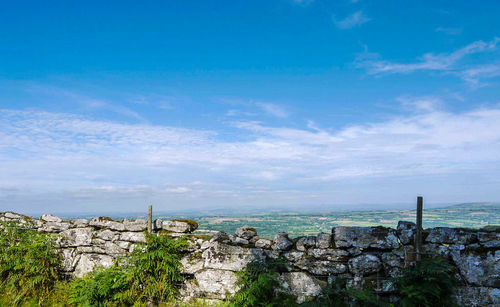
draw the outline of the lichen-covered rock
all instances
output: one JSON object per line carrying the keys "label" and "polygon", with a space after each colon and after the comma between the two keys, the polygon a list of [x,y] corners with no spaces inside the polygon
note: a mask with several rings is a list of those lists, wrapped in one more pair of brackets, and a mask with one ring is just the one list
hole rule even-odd
{"label": "lichen-covered rock", "polygon": [[112,231],[108,229],[103,230],[99,231],[96,233],[96,237],[106,241],[113,241],[119,239],[120,235],[120,233],[118,232]]}
{"label": "lichen-covered rock", "polygon": [[75,269],[74,274],[75,277],[81,277],[86,274],[91,272],[95,266],[100,266],[109,267],[113,265],[114,261],[113,257],[108,255],[98,254],[82,254]]}
{"label": "lichen-covered rock", "polygon": [[4,218],[14,220],[20,220],[24,218],[24,216],[23,215],[12,212],[4,212],[2,215]]}
{"label": "lichen-covered rock", "polygon": [[453,260],[459,269],[461,276],[466,280],[468,284],[472,284],[477,286],[494,287],[500,288],[500,250],[493,252],[489,252],[484,256],[469,254],[465,254],[459,251],[453,251],[450,253]]}
{"label": "lichen-covered rock", "polygon": [[302,270],[309,272],[315,275],[323,275],[321,276],[327,275],[338,274],[342,274],[347,272],[347,267],[344,263],[328,261],[317,260],[317,261],[307,259],[303,259],[298,261],[293,264]]}
{"label": "lichen-covered rock", "polygon": [[259,238],[255,243],[255,247],[260,248],[268,249],[272,247],[273,242],[270,240],[262,238]]}
{"label": "lichen-covered rock", "polygon": [[61,252],[62,256],[62,271],[67,272],[71,272],[75,270],[76,265],[80,259],[80,255],[78,254],[74,248],[65,248],[64,250],[63,248]]}
{"label": "lichen-covered rock", "polygon": [[319,259],[338,262],[343,261],[347,261],[349,256],[349,254],[347,251],[339,249],[322,249],[319,248],[315,249],[309,249],[307,253],[308,255],[313,257]]}
{"label": "lichen-covered rock", "polygon": [[71,223],[63,222],[45,222],[40,225],[37,230],[41,232],[56,233],[69,229],[71,225],[69,224]]}
{"label": "lichen-covered rock", "polygon": [[211,269],[218,269],[234,271],[239,271],[245,269],[248,263],[255,261],[264,261],[265,257],[263,250],[255,248],[246,248],[228,245],[217,242],[213,242],[210,247],[203,251],[202,256],[204,260],[204,267]]}
{"label": "lichen-covered rock", "polygon": [[247,240],[243,238],[233,235],[230,235],[229,237],[231,242],[234,244],[239,245],[249,245],[249,240]]}
{"label": "lichen-covered rock", "polygon": [[157,219],[153,221],[153,226],[152,224],[153,230],[157,231],[162,229],[163,221],[161,219]]}
{"label": "lichen-covered rock", "polygon": [[317,235],[316,242],[316,246],[317,248],[326,249],[331,247],[332,239],[332,235],[328,233],[320,233]]}
{"label": "lichen-covered rock", "polygon": [[138,219],[134,221],[130,221],[126,219],[123,222],[124,227],[126,231],[137,232],[145,230],[147,227],[147,221],[142,219]]}
{"label": "lichen-covered rock", "polygon": [[76,219],[71,222],[74,227],[85,227],[89,226],[89,220],[87,219]]}
{"label": "lichen-covered rock", "polygon": [[222,299],[226,299],[230,295],[235,293],[239,288],[235,285],[238,279],[236,273],[231,271],[212,269],[205,269],[194,273],[194,279],[186,281],[185,285],[181,290],[181,295],[184,295],[194,297],[198,297]]}
{"label": "lichen-covered rock", "polygon": [[482,307],[495,307],[500,306],[500,289],[496,288],[486,287],[457,287],[456,294],[457,302],[459,306]]}
{"label": "lichen-covered rock", "polygon": [[340,248],[351,248],[349,247],[363,248],[390,249],[394,249],[399,247],[398,239],[394,230],[385,228],[351,227],[337,227],[332,230],[334,239],[335,247]]}
{"label": "lichen-covered rock", "polygon": [[300,251],[304,251],[307,249],[314,247],[316,247],[316,236],[307,236],[305,237],[299,238],[297,242],[296,243],[296,249]]}
{"label": "lichen-covered rock", "polygon": [[119,240],[123,241],[136,242],[146,242],[144,233],[140,232],[122,232],[124,233],[120,233],[120,235]]}
{"label": "lichen-covered rock", "polygon": [[90,220],[89,225],[92,226],[99,228],[108,228],[112,230],[121,231],[125,231],[125,226],[121,223],[113,220],[107,217],[98,217]]}
{"label": "lichen-covered rock", "polygon": [[480,232],[479,234],[478,232],[478,237],[480,244],[486,248],[500,248],[500,233],[496,232]]}
{"label": "lichen-covered rock", "polygon": [[42,221],[49,222],[53,222],[58,223],[62,222],[62,219],[56,216],[49,214],[45,214],[40,217],[40,218]]}
{"label": "lichen-covered rock", "polygon": [[282,250],[284,251],[289,250],[292,248],[293,244],[293,242],[289,239],[288,234],[284,232],[279,232],[281,233],[276,234],[274,238],[274,243],[272,247],[272,249],[277,250]]}
{"label": "lichen-covered rock", "polygon": [[63,239],[61,244],[67,246],[86,246],[91,245],[92,241],[93,229],[91,228],[74,228],[65,230],[60,233]]}
{"label": "lichen-covered rock", "polygon": [[230,239],[226,232],[217,231],[219,232],[214,233],[211,239],[210,238],[210,242],[218,242],[229,243],[230,241]]}
{"label": "lichen-covered rock", "polygon": [[432,229],[426,239],[426,242],[442,244],[468,244],[472,243],[477,240],[477,235],[474,233],[464,231],[459,229],[455,229],[446,227],[438,227]]}
{"label": "lichen-covered rock", "polygon": [[374,255],[367,254],[365,255],[361,255],[356,257],[349,260],[349,271],[356,275],[360,275],[361,276],[375,273],[380,271],[382,267],[382,263],[378,257]]}
{"label": "lichen-covered rock", "polygon": [[416,232],[416,224],[412,222],[404,221],[399,221],[397,227],[397,234],[402,244],[407,245],[405,244],[409,244],[413,242],[414,235]]}
{"label": "lichen-covered rock", "polygon": [[283,253],[283,256],[288,260],[293,263],[303,259],[305,256],[306,255],[305,252],[300,251],[296,251],[292,250],[293,251],[290,251]]}
{"label": "lichen-covered rock", "polygon": [[195,230],[198,227],[191,223],[182,221],[174,220],[170,221],[163,221],[162,225],[162,229],[163,229],[167,231],[178,233],[189,233]]}
{"label": "lichen-covered rock", "polygon": [[257,232],[255,228],[248,226],[243,226],[238,228],[237,227],[235,234],[236,236],[244,239],[249,240],[256,236],[257,236]]}
{"label": "lichen-covered rock", "polygon": [[316,279],[303,272],[291,272],[289,273],[282,273],[278,280],[282,290],[293,295],[297,297],[297,303],[301,303],[305,302],[308,298],[312,298],[317,296],[321,293],[322,289],[323,283]]}
{"label": "lichen-covered rock", "polygon": [[188,274],[193,274],[203,269],[204,267],[204,260],[199,252],[195,252],[197,253],[192,253],[185,256],[181,258],[182,270],[183,273]]}

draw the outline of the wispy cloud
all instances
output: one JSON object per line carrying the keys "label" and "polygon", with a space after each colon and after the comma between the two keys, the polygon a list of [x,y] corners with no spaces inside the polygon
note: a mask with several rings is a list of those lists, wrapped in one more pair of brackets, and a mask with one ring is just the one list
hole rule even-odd
{"label": "wispy cloud", "polygon": [[444,27],[439,27],[434,31],[444,33],[448,35],[460,35],[462,32],[462,28]]}
{"label": "wispy cloud", "polygon": [[468,55],[495,50],[500,38],[496,37],[491,42],[477,41],[472,43],[451,53],[443,53],[439,54],[427,53],[420,57],[418,61],[411,63],[397,63],[388,61],[368,59],[367,61],[362,55],[357,61],[358,67],[366,68],[369,74],[405,74],[417,71],[445,71],[452,70],[455,64]]}
{"label": "wispy cloud", "polygon": [[277,117],[284,118],[289,116],[288,112],[281,106],[277,105],[278,104],[260,102],[256,102],[255,105],[262,109],[265,112],[270,115]]}
{"label": "wispy cloud", "polygon": [[[434,97],[403,97],[398,100],[414,110],[381,122],[351,125],[338,130],[323,129],[311,122],[304,128],[269,126],[256,121],[238,121],[233,124],[246,138],[229,141],[214,131],[148,125],[121,124],[96,120],[68,114],[30,111],[0,110],[0,159],[2,163],[0,182],[8,182],[9,193],[17,193],[16,188],[22,188],[24,194],[18,196],[25,201],[35,192],[61,197],[60,202],[67,201],[70,194],[89,199],[102,197],[110,202],[118,202],[129,196],[130,200],[150,199],[178,201],[183,194],[183,202],[200,203],[208,200],[212,203],[234,201],[238,203],[251,200],[263,203],[273,200],[272,192],[294,190],[292,202],[298,203],[310,198],[311,191],[325,183],[348,179],[389,178],[441,175],[452,180],[460,174],[476,171],[485,174],[499,171],[500,159],[500,105],[457,113],[446,111],[440,106],[441,100]],[[243,186],[250,185],[266,185],[270,193],[244,192]],[[185,184],[200,181],[212,186]],[[331,192],[325,193],[322,197],[332,197]]]}
{"label": "wispy cloud", "polygon": [[363,11],[358,11],[342,19],[338,19],[334,18],[334,22],[337,27],[341,29],[348,29],[353,28],[357,26],[359,26],[371,20],[371,19],[364,15]]}

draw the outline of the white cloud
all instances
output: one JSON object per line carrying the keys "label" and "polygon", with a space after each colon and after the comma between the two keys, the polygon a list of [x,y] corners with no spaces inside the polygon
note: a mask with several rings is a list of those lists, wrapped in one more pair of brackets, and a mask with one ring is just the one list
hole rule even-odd
{"label": "white cloud", "polygon": [[417,62],[411,63],[398,63],[387,61],[373,59],[367,59],[361,55],[357,60],[358,67],[366,68],[369,74],[400,74],[411,73],[417,71],[449,71],[453,69],[455,64],[468,55],[495,50],[500,38],[496,37],[490,42],[477,41],[470,44],[453,52],[437,54],[429,53],[424,54]]}
{"label": "white cloud", "polygon": [[271,103],[256,102],[255,105],[260,108],[265,112],[270,115],[277,117],[284,118],[289,116],[288,112],[282,107],[278,105]]}
{"label": "white cloud", "polygon": [[[480,183],[483,178],[498,173],[500,164],[500,105],[457,113],[447,112],[439,107],[441,100],[431,97],[401,97],[401,102],[417,111],[391,118],[382,122],[351,125],[339,130],[323,129],[311,122],[307,128],[272,127],[258,122],[235,122],[235,126],[245,136],[244,140],[228,140],[211,131],[149,125],[120,124],[90,119],[66,114],[30,111],[0,110],[0,182],[9,186],[0,193],[0,202],[16,204],[44,199],[62,204],[73,199],[97,203],[104,201],[116,204],[125,202],[131,206],[133,202],[154,201],[161,203],[182,203],[188,206],[218,204],[265,204],[271,202],[301,203],[312,200],[311,195],[321,195],[320,200],[328,201],[335,193],[345,202],[355,197],[332,187],[354,180],[362,181],[374,178],[375,182],[398,178],[435,178],[440,175],[450,184],[472,172],[480,173],[482,177],[470,178]],[[262,193],[261,189],[248,191],[245,186],[266,186],[268,192]],[[290,191],[285,199],[281,194]],[[355,184],[347,187],[348,192]]]}
{"label": "white cloud", "polygon": [[448,35],[460,35],[462,32],[462,28],[444,27],[439,27],[434,31],[444,33]]}
{"label": "white cloud", "polygon": [[363,11],[358,11],[341,20],[335,19],[334,18],[334,22],[337,27],[341,29],[349,29],[354,27],[359,26],[371,20],[371,19],[364,15]]}

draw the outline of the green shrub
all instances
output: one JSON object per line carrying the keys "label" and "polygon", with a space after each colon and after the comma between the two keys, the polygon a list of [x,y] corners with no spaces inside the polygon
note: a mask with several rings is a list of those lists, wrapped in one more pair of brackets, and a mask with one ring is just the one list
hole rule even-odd
{"label": "green shrub", "polygon": [[115,266],[98,270],[74,281],[71,289],[70,302],[77,305],[90,306],[141,305],[148,303],[156,304],[173,300],[178,291],[179,285],[183,280],[180,260],[182,251],[188,242],[183,238],[175,240],[169,237],[146,234],[146,243],[141,244],[128,256],[122,259],[123,266]]}
{"label": "green shrub", "polygon": [[441,258],[428,258],[421,261],[414,266],[406,269],[403,273],[402,277],[396,280],[396,285],[399,289],[400,293],[400,298],[399,305],[403,307],[452,306],[456,306],[454,295],[454,289],[459,282],[455,276],[455,268],[451,265]]}
{"label": "green shrub", "polygon": [[31,304],[41,304],[49,298],[56,282],[61,279],[60,271],[62,260],[55,247],[55,235],[47,234],[24,228],[13,223],[2,223],[0,233],[0,295],[12,305]]}
{"label": "green shrub", "polygon": [[[293,297],[279,290],[279,285],[278,278],[281,267],[273,264],[258,262],[250,262],[245,270],[238,273],[238,280],[237,284],[240,288],[229,300],[227,306],[244,307],[269,306],[294,306],[296,305]],[[275,261],[278,262],[282,262],[283,258]]]}

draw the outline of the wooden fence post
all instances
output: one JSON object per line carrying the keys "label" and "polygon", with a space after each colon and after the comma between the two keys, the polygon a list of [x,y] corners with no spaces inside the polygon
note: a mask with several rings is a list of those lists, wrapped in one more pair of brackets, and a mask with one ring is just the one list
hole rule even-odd
{"label": "wooden fence post", "polygon": [[422,230],[423,232],[422,225],[423,203],[423,197],[418,195],[417,199],[417,203],[416,222],[416,232],[415,243],[416,257],[416,261],[420,261],[421,259],[422,247]]}
{"label": "wooden fence post", "polygon": [[147,225],[147,229],[148,233],[152,233],[152,205],[149,205],[148,208],[148,214]]}

